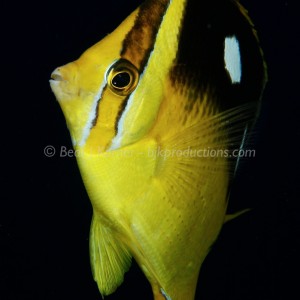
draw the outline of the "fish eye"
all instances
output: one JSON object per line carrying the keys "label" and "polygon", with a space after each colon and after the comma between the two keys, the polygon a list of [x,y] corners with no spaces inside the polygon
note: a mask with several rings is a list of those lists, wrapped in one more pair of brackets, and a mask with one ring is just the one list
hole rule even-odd
{"label": "fish eye", "polygon": [[116,94],[122,96],[126,96],[130,94],[136,87],[138,82],[139,77],[139,73],[136,67],[128,61],[124,59],[120,59],[112,65],[109,69],[107,73],[107,83],[110,89]]}
{"label": "fish eye", "polygon": [[111,82],[113,87],[118,89],[122,89],[126,87],[130,84],[131,80],[131,77],[129,73],[127,72],[121,72],[117,74],[113,77],[113,78]]}

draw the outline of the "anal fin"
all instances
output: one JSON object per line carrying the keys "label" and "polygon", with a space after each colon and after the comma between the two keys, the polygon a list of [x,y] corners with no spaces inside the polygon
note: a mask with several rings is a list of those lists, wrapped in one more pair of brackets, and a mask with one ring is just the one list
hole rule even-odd
{"label": "anal fin", "polygon": [[120,241],[115,238],[111,230],[100,222],[94,214],[92,221],[90,232],[90,257],[94,280],[96,281],[102,297],[108,295],[114,292],[123,281],[124,277],[124,273],[128,270],[131,264],[131,255],[126,246]]}

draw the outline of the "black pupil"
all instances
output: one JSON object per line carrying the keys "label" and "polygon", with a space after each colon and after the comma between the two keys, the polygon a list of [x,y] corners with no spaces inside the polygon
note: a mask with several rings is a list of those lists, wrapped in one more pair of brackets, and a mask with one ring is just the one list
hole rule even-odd
{"label": "black pupil", "polygon": [[129,73],[125,72],[121,72],[123,73],[117,73],[119,74],[115,75],[112,81],[112,85],[117,88],[124,88],[128,86],[130,82],[130,78],[131,80]]}

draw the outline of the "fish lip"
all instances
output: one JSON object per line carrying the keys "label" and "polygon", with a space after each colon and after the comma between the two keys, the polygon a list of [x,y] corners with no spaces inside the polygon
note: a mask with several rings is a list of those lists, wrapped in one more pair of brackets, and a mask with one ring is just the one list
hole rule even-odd
{"label": "fish lip", "polygon": [[60,72],[59,68],[55,69],[51,74],[51,77],[50,82],[54,82],[53,81],[55,82],[64,81],[64,80]]}
{"label": "fish lip", "polygon": [[61,82],[53,79],[51,79],[49,80],[50,86],[51,88],[54,93],[54,89],[58,88],[58,87],[60,83]]}
{"label": "fish lip", "polygon": [[60,78],[54,77],[54,79],[51,73],[51,79],[49,81],[50,86],[52,91],[55,95],[56,96],[56,100],[59,101],[59,97],[57,96],[61,93],[60,84],[61,84],[63,80],[61,76]]}
{"label": "fish lip", "polygon": [[50,85],[55,84],[57,84],[59,82],[53,79],[50,79],[49,81]]}

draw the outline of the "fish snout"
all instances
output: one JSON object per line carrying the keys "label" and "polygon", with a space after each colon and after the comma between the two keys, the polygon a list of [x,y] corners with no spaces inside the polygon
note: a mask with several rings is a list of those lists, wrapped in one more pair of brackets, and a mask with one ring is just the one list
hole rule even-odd
{"label": "fish snout", "polygon": [[73,62],[67,64],[56,68],[51,74],[51,80],[49,81],[53,81],[57,83],[60,82],[68,82],[71,84],[75,84],[77,79],[78,72],[77,65]]}
{"label": "fish snout", "polygon": [[62,75],[60,71],[61,68],[59,67],[55,69],[51,74],[51,80],[56,81],[62,81],[63,79]]}
{"label": "fish snout", "polygon": [[51,74],[51,79],[49,80],[50,84],[50,86],[58,101],[62,100],[64,98],[64,94],[65,86],[64,88],[65,82],[65,81],[61,72],[61,68],[59,67],[58,66]]}
{"label": "fish snout", "polygon": [[51,88],[55,95],[58,101],[71,100],[73,99],[77,92],[77,69],[75,64],[73,63],[69,63],[69,64],[62,66],[56,68],[51,74],[50,84]]}

